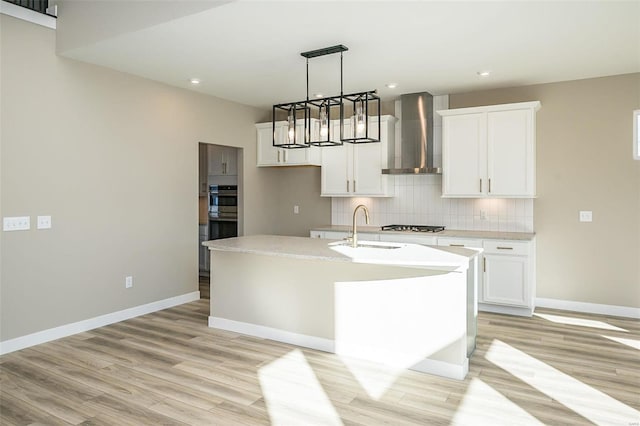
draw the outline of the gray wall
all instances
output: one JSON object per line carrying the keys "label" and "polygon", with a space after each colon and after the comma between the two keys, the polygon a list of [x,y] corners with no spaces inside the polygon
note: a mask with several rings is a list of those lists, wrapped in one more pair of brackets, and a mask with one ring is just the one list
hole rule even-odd
{"label": "gray wall", "polygon": [[[619,76],[450,95],[450,108],[539,100],[543,105],[537,115],[537,198],[534,205],[534,224],[537,235],[537,297],[636,307],[640,307],[640,161],[632,160],[632,111],[640,108],[640,73]],[[579,210],[593,210],[593,223],[579,223]]]}
{"label": "gray wall", "polygon": [[[244,184],[244,233],[274,233],[278,227],[278,200],[272,196],[279,183],[278,171],[254,168],[256,159],[254,123],[264,118],[266,112],[103,68],[55,56],[55,31],[1,14],[1,63],[0,206],[1,216],[31,216],[32,230],[17,232],[0,232],[0,340],[5,340],[197,290],[198,141],[243,148],[245,166],[241,179]],[[52,230],[35,230],[36,215],[52,215]],[[124,290],[125,275],[134,275],[134,288]]]}

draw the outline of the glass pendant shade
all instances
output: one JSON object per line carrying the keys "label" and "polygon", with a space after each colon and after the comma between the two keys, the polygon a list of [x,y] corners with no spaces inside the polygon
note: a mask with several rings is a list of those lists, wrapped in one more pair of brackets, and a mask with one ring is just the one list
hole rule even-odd
{"label": "glass pendant shade", "polygon": [[345,95],[343,97],[343,106],[341,110],[341,141],[355,144],[360,143],[371,143],[380,141],[380,99],[374,91]]}
{"label": "glass pendant shade", "polygon": [[340,97],[330,97],[311,100],[307,104],[310,109],[312,126],[310,145],[323,147],[330,146],[342,145],[342,141],[339,138],[339,134],[338,127],[332,125],[332,120],[335,124],[340,114]]}

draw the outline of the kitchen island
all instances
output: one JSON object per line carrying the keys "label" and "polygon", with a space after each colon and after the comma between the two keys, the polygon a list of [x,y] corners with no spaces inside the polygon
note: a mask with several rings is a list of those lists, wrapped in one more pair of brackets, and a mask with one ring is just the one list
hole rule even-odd
{"label": "kitchen island", "polygon": [[353,357],[463,380],[468,370],[469,358],[475,347],[477,307],[474,262],[478,252],[461,248],[440,248],[409,244],[382,243],[361,241],[359,248],[353,248],[343,242],[297,237],[259,235],[203,242],[211,252],[211,306],[209,326]]}

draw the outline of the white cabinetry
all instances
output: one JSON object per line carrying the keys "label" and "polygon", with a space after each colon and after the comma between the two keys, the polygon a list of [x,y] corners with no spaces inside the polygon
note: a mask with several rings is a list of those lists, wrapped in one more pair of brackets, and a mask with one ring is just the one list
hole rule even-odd
{"label": "white cabinetry", "polygon": [[218,145],[208,145],[208,160],[209,166],[208,175],[220,176],[225,175],[233,176],[237,175],[237,148]]}
{"label": "white cabinetry", "polygon": [[[299,166],[306,165],[321,166],[320,158],[321,154],[320,148],[316,147],[290,149],[273,147],[273,123],[256,123],[257,137],[257,167],[282,166]],[[276,122],[276,140],[284,140],[287,128],[285,122]],[[299,125],[298,132],[303,133],[303,125]]]}
{"label": "white cabinetry", "polygon": [[438,111],[443,118],[443,197],[472,198],[492,197],[507,198],[535,198],[535,115],[540,106],[540,101]]}
{"label": "white cabinetry", "polygon": [[[353,144],[345,143],[341,146],[322,147],[321,196],[344,197],[362,196],[375,197],[393,196],[392,176],[382,174],[382,168],[388,168],[389,159],[393,158],[394,150],[395,118],[391,116],[381,116],[380,143]],[[339,134],[339,122],[332,122],[332,127],[334,134]],[[345,123],[345,129],[348,134],[350,123]],[[378,122],[372,122],[370,126],[377,126]]]}
{"label": "white cabinetry", "polygon": [[484,272],[484,283],[480,297],[480,302],[485,304],[485,310],[495,311],[490,305],[499,306],[498,312],[505,312],[506,306],[506,313],[532,315],[534,308],[535,286],[534,272],[535,264],[534,259],[535,255],[534,246],[535,242],[521,242],[490,240],[485,240],[483,244],[484,252],[483,268]]}

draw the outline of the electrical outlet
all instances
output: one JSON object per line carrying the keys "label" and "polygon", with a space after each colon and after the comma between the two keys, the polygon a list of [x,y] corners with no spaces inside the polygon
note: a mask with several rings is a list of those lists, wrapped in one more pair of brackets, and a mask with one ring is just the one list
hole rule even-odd
{"label": "electrical outlet", "polygon": [[593,218],[592,217],[592,211],[580,211],[579,216],[580,223],[581,222],[592,222]]}
{"label": "electrical outlet", "polygon": [[295,214],[299,214],[299,207],[298,205],[294,205],[293,209],[293,213]]}
{"label": "electrical outlet", "polygon": [[125,288],[132,288],[133,286],[133,277],[131,276],[127,276],[125,279]]}
{"label": "electrical outlet", "polygon": [[11,231],[30,230],[30,216],[23,216],[21,217],[3,217],[3,231]]}
{"label": "electrical outlet", "polygon": [[486,210],[480,210],[480,219],[483,220],[487,220],[487,214]]}
{"label": "electrical outlet", "polygon": [[52,223],[51,216],[37,216],[37,229],[49,229],[52,227]]}

